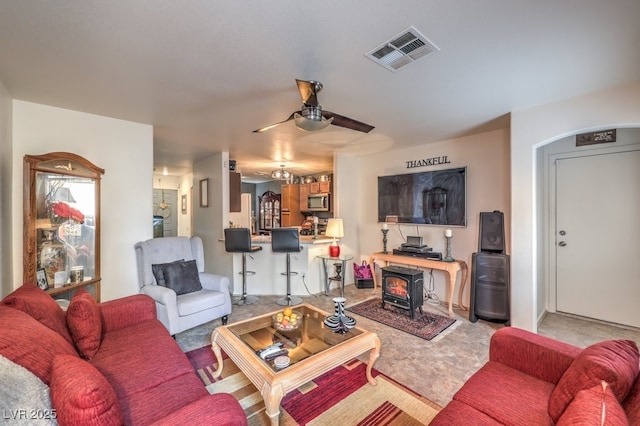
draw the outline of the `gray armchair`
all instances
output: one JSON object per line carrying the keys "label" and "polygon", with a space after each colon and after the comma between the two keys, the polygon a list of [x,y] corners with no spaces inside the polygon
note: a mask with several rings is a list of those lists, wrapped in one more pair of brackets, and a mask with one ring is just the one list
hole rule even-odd
{"label": "gray armchair", "polygon": [[[223,325],[227,323],[228,316],[232,310],[231,298],[229,289],[230,283],[229,278],[204,272],[204,257],[202,241],[199,237],[166,237],[152,239],[135,244],[139,284],[141,293],[147,294],[155,300],[158,319],[165,325],[171,336],[204,323],[221,318]],[[158,284],[154,275],[152,265],[166,264],[181,260],[187,261],[195,260],[202,289],[197,291],[179,295],[172,289]]]}

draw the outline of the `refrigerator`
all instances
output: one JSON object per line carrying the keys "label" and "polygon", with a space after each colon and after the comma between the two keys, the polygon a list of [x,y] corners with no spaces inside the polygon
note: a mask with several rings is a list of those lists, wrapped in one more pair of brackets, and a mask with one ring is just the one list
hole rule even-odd
{"label": "refrigerator", "polygon": [[230,226],[237,227],[247,228],[251,229],[252,206],[251,201],[252,198],[250,193],[241,193],[241,208],[240,212],[230,212],[229,215]]}

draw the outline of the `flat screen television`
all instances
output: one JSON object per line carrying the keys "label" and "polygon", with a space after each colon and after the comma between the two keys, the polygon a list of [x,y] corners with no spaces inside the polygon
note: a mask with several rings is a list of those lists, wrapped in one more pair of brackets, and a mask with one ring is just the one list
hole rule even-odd
{"label": "flat screen television", "polygon": [[378,222],[385,222],[389,216],[399,223],[456,226],[466,226],[466,167],[449,169],[378,177]]}

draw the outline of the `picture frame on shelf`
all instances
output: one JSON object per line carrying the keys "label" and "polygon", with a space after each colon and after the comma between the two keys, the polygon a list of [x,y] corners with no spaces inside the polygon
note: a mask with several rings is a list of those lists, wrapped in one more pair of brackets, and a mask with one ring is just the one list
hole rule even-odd
{"label": "picture frame on shelf", "polygon": [[36,279],[38,287],[43,290],[48,290],[49,288],[46,272],[44,268],[42,268],[37,270],[36,275]]}
{"label": "picture frame on shelf", "polygon": [[208,187],[208,183],[209,179],[205,178],[206,179],[201,179],[199,182],[200,207],[209,207]]}

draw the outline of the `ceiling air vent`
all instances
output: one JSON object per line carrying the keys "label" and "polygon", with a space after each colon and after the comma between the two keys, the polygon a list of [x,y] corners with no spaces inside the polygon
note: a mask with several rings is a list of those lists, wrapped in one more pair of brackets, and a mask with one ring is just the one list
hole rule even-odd
{"label": "ceiling air vent", "polygon": [[421,58],[440,50],[424,36],[413,27],[409,27],[386,42],[364,55],[388,70],[395,72],[403,67],[412,63]]}

